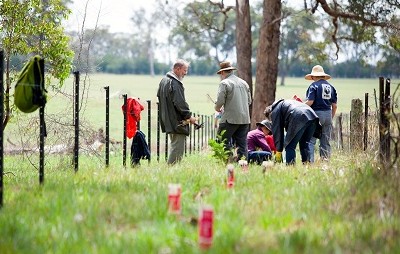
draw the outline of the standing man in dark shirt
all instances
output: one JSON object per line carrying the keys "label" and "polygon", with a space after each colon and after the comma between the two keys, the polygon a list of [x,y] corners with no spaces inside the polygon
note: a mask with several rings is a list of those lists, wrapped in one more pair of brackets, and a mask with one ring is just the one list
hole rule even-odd
{"label": "standing man in dark shirt", "polygon": [[189,67],[189,63],[179,58],[173,65],[172,71],[168,72],[160,82],[157,94],[159,102],[160,116],[160,120],[162,131],[168,133],[171,142],[169,158],[168,159],[168,164],[174,164],[182,159],[184,152],[184,147],[186,138],[189,134],[189,124],[194,124],[197,119],[193,117],[185,98],[184,87],[182,81],[187,72]]}
{"label": "standing man in dark shirt", "polygon": [[[304,77],[307,80],[312,80],[313,82],[308,88],[306,94],[307,101],[305,103],[311,107],[319,117],[320,123],[322,126],[322,134],[320,140],[319,153],[322,160],[328,160],[331,155],[331,149],[330,142],[332,130],[332,120],[335,115],[337,108],[337,94],[336,90],[327,80],[331,78],[331,76],[325,73],[323,67],[319,65],[317,65],[312,68],[312,72]],[[310,141],[310,150],[311,162],[314,162],[314,151],[316,142],[316,138],[313,137]]]}

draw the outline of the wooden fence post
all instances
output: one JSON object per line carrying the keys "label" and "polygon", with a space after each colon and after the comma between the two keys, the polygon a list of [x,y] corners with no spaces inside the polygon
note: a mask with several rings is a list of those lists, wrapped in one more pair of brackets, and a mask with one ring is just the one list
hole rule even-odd
{"label": "wooden fence post", "polygon": [[342,128],[343,122],[342,124],[343,120],[343,115],[341,112],[337,118],[337,123],[338,127],[337,125],[338,133],[338,148],[343,150],[344,146],[343,145],[343,126]]}
{"label": "wooden fence post", "polygon": [[358,150],[362,148],[363,146],[363,120],[362,118],[363,114],[362,101],[359,99],[353,99],[352,102],[350,116],[350,144],[353,149],[354,150]]}
{"label": "wooden fence post", "polygon": [[390,125],[389,118],[388,114],[390,113],[391,102],[390,93],[390,79],[386,79],[386,87],[384,87],[384,78],[379,76],[379,107],[380,107],[379,111],[380,115],[379,122],[379,133],[380,147],[379,151],[380,161],[382,165],[387,165],[390,161]]}

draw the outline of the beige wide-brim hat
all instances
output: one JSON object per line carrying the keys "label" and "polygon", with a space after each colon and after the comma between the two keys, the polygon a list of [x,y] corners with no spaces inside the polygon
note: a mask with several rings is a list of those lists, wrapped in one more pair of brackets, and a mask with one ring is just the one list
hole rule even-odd
{"label": "beige wide-brim hat", "polygon": [[232,70],[236,70],[236,68],[232,66],[231,66],[230,62],[226,61],[222,62],[220,64],[220,70],[217,71],[217,74],[219,74],[223,71]]}
{"label": "beige wide-brim hat", "polygon": [[330,75],[325,73],[323,67],[319,65],[317,65],[312,68],[312,72],[311,73],[306,75],[305,78],[307,80],[312,80],[312,77],[321,77],[326,80],[330,79],[331,77]]}

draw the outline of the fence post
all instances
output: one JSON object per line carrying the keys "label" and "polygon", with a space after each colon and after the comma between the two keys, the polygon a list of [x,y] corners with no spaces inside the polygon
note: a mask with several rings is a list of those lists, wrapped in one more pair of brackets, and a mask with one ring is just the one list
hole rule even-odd
{"label": "fence post", "polygon": [[362,136],[363,131],[362,124],[362,111],[363,113],[362,105],[362,101],[359,99],[353,99],[352,102],[350,116],[350,144],[353,149],[357,150],[364,146],[362,146],[363,134]]}
{"label": "fence post", "polygon": [[157,102],[157,137],[156,144],[157,148],[156,146],[157,152],[157,162],[159,162],[160,158],[160,137],[161,139],[160,134],[160,109],[159,102]]}
{"label": "fence post", "polygon": [[[44,114],[44,107],[46,106],[41,106],[39,109],[39,115],[40,129],[39,133],[40,137],[39,146],[39,183],[42,184],[44,183],[44,140],[45,136],[47,136],[45,123]],[[43,78],[43,87],[45,87],[45,83],[44,85],[45,80],[44,76],[45,74],[44,67],[45,67],[43,58],[39,62],[39,64],[41,69],[40,71]]]}
{"label": "fence post", "polygon": [[[192,152],[192,136],[193,135],[189,135],[188,139],[189,137],[189,154],[193,153]],[[193,130],[192,125],[190,125],[189,128],[189,133],[191,134],[192,132],[192,128]]]}
{"label": "fence post", "polygon": [[390,87],[391,81],[388,77],[386,80],[385,89],[385,100],[384,104],[385,108],[385,117],[387,125],[386,125],[385,140],[386,147],[385,148],[386,153],[385,154],[386,162],[390,162],[390,153],[391,155],[390,148],[390,124],[389,115],[391,111],[391,102]]}
{"label": "fence post", "polygon": [[201,130],[201,145],[202,149],[204,147],[205,133],[205,128],[207,128],[205,124],[206,124],[205,121],[205,116],[203,115],[201,115],[202,122],[203,124],[203,129],[202,127],[199,131]]}
{"label": "fence post", "polygon": [[380,108],[380,119],[379,123],[380,143],[380,152],[379,150],[381,165],[387,165],[390,161],[390,125],[389,118],[388,114],[390,113],[391,100],[390,95],[390,79],[386,79],[386,87],[384,87],[384,77],[379,77],[379,94],[380,102],[379,100]]}
{"label": "fence post", "polygon": [[[151,155],[151,100],[147,100],[148,112],[148,145],[150,153]],[[150,156],[149,163],[150,161],[152,156]]]}
{"label": "fence post", "polygon": [[[190,136],[193,136],[193,152],[197,151],[196,150],[196,133],[194,129],[195,128],[190,128]],[[197,114],[193,113],[193,116],[196,117],[196,115]],[[190,126],[192,126],[191,124]]]}
{"label": "fence post", "polygon": [[123,94],[123,101],[124,105],[123,118],[123,167],[126,168],[126,156],[127,152],[126,151],[127,141],[126,134],[127,128],[126,124],[127,118],[127,94]]}
{"label": "fence post", "polygon": [[[197,135],[197,152],[201,151],[200,150],[201,133],[201,129],[198,129],[197,132],[198,132]],[[199,113],[198,117],[200,121],[201,119],[201,115]]]}
{"label": "fence post", "polygon": [[79,154],[79,84],[80,80],[79,79],[80,75],[79,71],[75,71],[74,73],[75,77],[75,104],[74,117],[75,123],[74,121],[75,135],[74,154],[74,166],[75,174],[78,170]]}
{"label": "fence post", "polygon": [[109,135],[109,86],[104,87],[104,88],[106,92],[106,109],[105,116],[106,120],[105,138],[105,162],[107,168],[109,165],[109,142],[110,144]]}
{"label": "fence post", "polygon": [[4,140],[3,142],[4,128],[3,120],[4,118],[4,81],[3,83],[4,75],[4,51],[0,49],[0,103],[0,210],[3,206],[3,176],[4,168],[3,170],[4,162]]}
{"label": "fence post", "polygon": [[365,97],[364,114],[364,151],[366,151],[368,144],[368,116],[369,112],[368,107],[369,109],[368,93],[365,93]]}
{"label": "fence post", "polygon": [[165,137],[165,161],[169,160],[168,159],[168,135],[166,132]]}
{"label": "fence post", "polygon": [[344,146],[343,141],[343,115],[341,112],[338,117],[338,133],[339,131],[338,136],[339,149],[340,147],[343,151]]}

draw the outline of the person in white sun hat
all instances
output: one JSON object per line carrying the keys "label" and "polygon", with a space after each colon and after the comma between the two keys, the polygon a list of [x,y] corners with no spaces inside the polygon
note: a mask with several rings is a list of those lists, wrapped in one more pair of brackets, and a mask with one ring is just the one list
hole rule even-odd
{"label": "person in white sun hat", "polygon": [[[318,115],[320,123],[322,126],[322,134],[320,139],[319,152],[321,160],[327,160],[330,158],[331,154],[330,140],[332,131],[332,120],[335,115],[337,108],[337,93],[335,88],[328,81],[331,77],[330,75],[325,73],[323,67],[320,65],[314,65],[310,74],[305,75],[305,79],[313,81],[306,91],[306,104],[310,106],[315,112]],[[313,137],[310,141],[310,161],[314,163],[314,151],[316,142],[316,138]]]}

